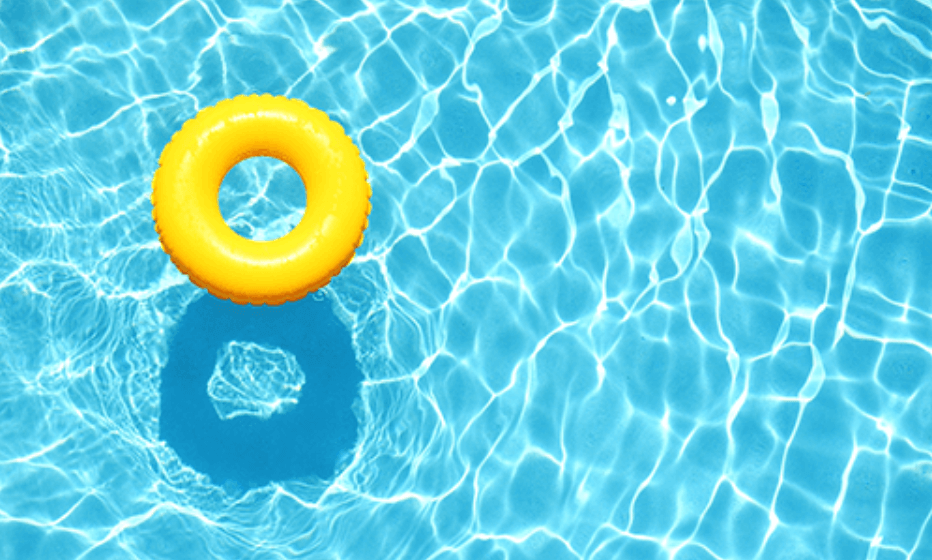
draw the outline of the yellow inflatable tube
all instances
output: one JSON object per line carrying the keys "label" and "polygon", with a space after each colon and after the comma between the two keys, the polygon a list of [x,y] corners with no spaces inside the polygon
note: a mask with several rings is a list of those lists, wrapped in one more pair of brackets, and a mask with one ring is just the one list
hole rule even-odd
{"label": "yellow inflatable tube", "polygon": [[[183,125],[164,149],[153,182],[152,202],[155,225],[163,249],[182,273],[215,296],[242,304],[277,304],[297,300],[327,284],[352,259],[363,238],[371,208],[366,169],[357,149],[340,127],[321,112],[299,100],[261,95],[226,100],[203,110]],[[270,156],[286,162],[300,175],[307,193],[306,212],[298,225],[286,235],[273,241],[253,241],[236,234],[225,222],[219,208],[219,190],[225,174],[240,161],[257,156]]]}

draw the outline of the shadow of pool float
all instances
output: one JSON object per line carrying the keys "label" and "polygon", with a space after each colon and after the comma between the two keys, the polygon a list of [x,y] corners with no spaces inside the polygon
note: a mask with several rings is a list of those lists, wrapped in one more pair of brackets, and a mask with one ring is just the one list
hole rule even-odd
{"label": "shadow of pool float", "polygon": [[[309,297],[275,307],[243,306],[206,295],[191,305],[171,336],[169,360],[161,376],[160,439],[172,447],[186,465],[210,477],[213,484],[236,488],[254,488],[276,481],[313,478],[327,480],[334,476],[338,461],[356,445],[358,422],[352,407],[363,377],[356,362],[349,333],[333,312],[328,300]],[[208,393],[207,384],[215,370],[220,350],[231,341],[240,341],[283,350],[292,354],[307,377],[297,404],[266,419],[251,415],[241,415],[225,420],[221,419]]]}

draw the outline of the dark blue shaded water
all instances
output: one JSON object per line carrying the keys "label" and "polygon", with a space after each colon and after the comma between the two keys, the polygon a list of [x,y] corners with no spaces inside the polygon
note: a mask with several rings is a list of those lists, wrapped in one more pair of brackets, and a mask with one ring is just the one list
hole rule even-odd
{"label": "dark blue shaded water", "polygon": [[[174,449],[185,463],[210,477],[215,484],[254,487],[277,481],[307,477],[330,478],[341,454],[351,451],[357,434],[357,420],[352,408],[362,376],[356,364],[348,331],[332,312],[329,301],[310,297],[278,307],[241,306],[207,295],[191,305],[171,338],[171,353],[161,378],[160,438]],[[218,350],[231,339],[291,351],[308,377],[297,406],[264,420],[251,416],[241,416],[224,421],[220,419],[208,396],[207,382],[214,371]]]}

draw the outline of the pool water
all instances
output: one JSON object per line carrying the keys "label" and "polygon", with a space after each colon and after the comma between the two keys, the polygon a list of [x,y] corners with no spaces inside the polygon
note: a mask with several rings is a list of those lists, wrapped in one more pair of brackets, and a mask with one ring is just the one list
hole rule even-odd
{"label": "pool water", "polygon": [[[920,560],[932,557],[932,71],[932,4],[927,0],[885,2],[673,2],[641,0],[253,1],[20,0],[0,3],[0,528],[0,559],[164,559],[823,559]],[[266,92],[305,100],[340,122],[362,151],[373,189],[371,224],[355,261],[321,293],[280,308],[236,308],[199,290],[169,262],[152,227],[151,182],[162,148],[187,119],[224,98]],[[280,161],[247,160],[228,175],[219,198],[223,215],[234,230],[253,239],[274,239],[295,226],[307,204],[298,177]]]}

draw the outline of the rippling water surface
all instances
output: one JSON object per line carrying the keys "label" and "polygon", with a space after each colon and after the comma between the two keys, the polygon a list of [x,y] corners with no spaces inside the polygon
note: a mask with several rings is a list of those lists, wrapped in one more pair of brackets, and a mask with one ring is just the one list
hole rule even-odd
{"label": "rippling water surface", "polygon": [[[3,559],[677,559],[932,559],[932,5],[928,0],[707,2],[544,0],[468,1],[7,0],[0,4],[0,550]],[[162,252],[152,223],[149,185],[161,150],[184,121],[226,97],[265,92],[302,99],[332,115],[361,148],[374,189],[371,224],[356,260],[320,296],[278,309],[232,310],[189,283]],[[299,220],[306,202],[300,180],[284,163],[262,159],[243,163],[229,175],[219,197],[224,216],[237,232],[258,239],[278,238]]]}

